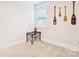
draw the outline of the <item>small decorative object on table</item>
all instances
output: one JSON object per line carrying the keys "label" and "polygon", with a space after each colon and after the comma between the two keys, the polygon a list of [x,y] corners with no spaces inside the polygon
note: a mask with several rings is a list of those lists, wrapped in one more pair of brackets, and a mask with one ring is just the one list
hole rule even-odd
{"label": "small decorative object on table", "polygon": [[[41,41],[41,32],[37,31],[37,28],[34,28],[34,31],[30,32],[27,32],[26,35],[26,40],[28,43],[28,40],[31,39],[31,43],[33,46],[33,42],[38,39]],[[30,37],[30,38],[29,38],[29,37]]]}

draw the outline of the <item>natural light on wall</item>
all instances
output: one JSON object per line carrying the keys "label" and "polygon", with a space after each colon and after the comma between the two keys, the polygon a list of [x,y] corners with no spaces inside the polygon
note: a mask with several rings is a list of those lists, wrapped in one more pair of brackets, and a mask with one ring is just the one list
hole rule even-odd
{"label": "natural light on wall", "polygon": [[47,7],[38,7],[40,8],[36,8],[36,17],[37,23],[37,27],[46,28],[47,26],[47,20],[46,22],[47,18]]}

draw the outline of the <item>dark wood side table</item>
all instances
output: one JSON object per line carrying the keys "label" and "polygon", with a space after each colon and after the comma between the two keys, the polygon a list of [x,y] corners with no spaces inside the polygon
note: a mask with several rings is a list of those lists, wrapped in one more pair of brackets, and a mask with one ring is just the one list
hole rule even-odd
{"label": "dark wood side table", "polygon": [[[29,39],[31,39],[31,45],[33,45],[33,42],[38,39],[41,41],[41,32],[37,31],[35,27],[35,30],[31,32],[27,32],[26,35],[26,41],[27,43]],[[31,38],[29,38],[29,37],[30,37]]]}

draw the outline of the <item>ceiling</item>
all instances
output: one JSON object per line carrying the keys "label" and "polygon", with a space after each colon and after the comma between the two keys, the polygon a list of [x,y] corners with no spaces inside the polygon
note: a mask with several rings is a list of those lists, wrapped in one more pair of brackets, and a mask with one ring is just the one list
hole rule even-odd
{"label": "ceiling", "polygon": [[33,5],[38,4],[43,1],[27,1],[28,4],[32,4]]}
{"label": "ceiling", "polygon": [[0,1],[0,5],[35,5],[40,3],[41,2],[43,1]]}

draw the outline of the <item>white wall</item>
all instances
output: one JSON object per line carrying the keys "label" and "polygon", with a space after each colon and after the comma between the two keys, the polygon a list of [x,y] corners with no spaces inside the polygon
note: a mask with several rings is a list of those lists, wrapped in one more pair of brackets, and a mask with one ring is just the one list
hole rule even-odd
{"label": "white wall", "polygon": [[[56,1],[52,2],[54,1],[50,2],[47,2],[40,4],[37,5],[36,8],[43,7],[45,7],[45,5],[48,9],[48,16],[46,21],[48,22],[47,27],[47,29],[43,28],[41,28],[41,27],[37,29],[41,30],[42,34],[42,40],[43,40],[50,43],[55,44],[62,46],[66,48],[72,49],[78,51],[79,51],[79,42],[78,44],[79,40],[79,19],[78,21],[79,17],[79,5],[78,7],[79,3],[79,2],[76,2],[76,13],[77,21],[77,25],[71,25],[71,21],[72,11],[72,2],[70,1],[67,2],[67,1],[62,2],[64,1],[60,2],[62,1],[58,2]],[[53,16],[54,12],[53,8],[55,8],[53,6],[56,5],[57,8],[57,25],[53,25],[53,20],[54,14]],[[64,20],[64,8],[65,4],[67,7],[67,15],[68,21],[66,22],[62,21]],[[61,17],[58,16],[59,14],[58,15],[59,10],[58,12],[59,9],[59,5],[60,7],[61,5],[62,15]]]}
{"label": "white wall", "polygon": [[13,44],[11,43],[15,44],[15,42],[24,41],[25,39],[25,33],[29,31],[32,31],[34,23],[34,10],[33,5],[28,4],[24,1],[25,2],[16,2],[18,1],[14,2],[9,2],[3,1],[5,2],[0,2],[0,47],[11,44]]}

